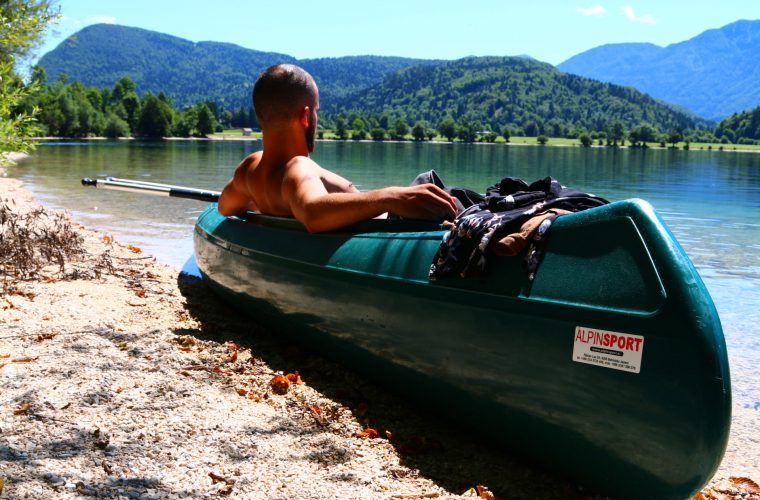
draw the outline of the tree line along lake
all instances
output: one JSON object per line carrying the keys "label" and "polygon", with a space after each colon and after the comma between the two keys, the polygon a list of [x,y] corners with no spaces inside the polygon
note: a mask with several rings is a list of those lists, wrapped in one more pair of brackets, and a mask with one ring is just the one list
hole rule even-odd
{"label": "tree line along lake", "polygon": [[[360,189],[409,184],[419,172],[435,169],[447,185],[467,187],[481,193],[507,175],[530,182],[550,175],[565,185],[615,201],[633,197],[648,200],[661,215],[697,267],[719,310],[729,350],[735,403],[760,410],[760,371],[755,360],[760,358],[760,188],[760,154],[710,151],[524,146],[497,144],[474,144],[343,142],[319,141],[313,156],[318,163],[352,180]],[[81,188],[80,178],[112,176],[216,190],[221,190],[240,159],[261,148],[261,141],[217,141],[120,141],[42,142],[32,157],[9,169],[8,175],[21,179],[45,206],[68,210],[76,221],[116,237],[118,241],[134,244],[161,261],[179,268],[192,256],[192,226],[205,205],[200,202],[128,193]]]}

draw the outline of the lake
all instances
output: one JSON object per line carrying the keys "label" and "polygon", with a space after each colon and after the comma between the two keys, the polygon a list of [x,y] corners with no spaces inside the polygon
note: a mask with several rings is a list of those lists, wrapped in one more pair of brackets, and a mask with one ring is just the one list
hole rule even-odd
{"label": "lake", "polygon": [[[733,377],[733,393],[736,404],[760,411],[760,370],[757,366],[760,355],[760,154],[712,151],[640,150],[568,147],[508,146],[501,144],[433,144],[350,142],[318,142],[313,158],[322,165],[352,180],[361,190],[391,185],[406,185],[420,172],[434,168],[448,185],[464,186],[482,192],[505,176],[519,177],[529,182],[550,175],[567,186],[615,200],[636,197],[648,199],[665,220],[695,264],[714,299],[724,327]],[[112,176],[220,190],[237,164],[246,155],[261,148],[261,141],[224,141],[97,141],[41,143],[33,157],[10,169],[8,175],[22,179],[29,190],[47,207],[67,209],[76,221],[144,249],[164,262],[180,268],[192,254],[192,226],[204,203],[80,187],[80,178]]]}

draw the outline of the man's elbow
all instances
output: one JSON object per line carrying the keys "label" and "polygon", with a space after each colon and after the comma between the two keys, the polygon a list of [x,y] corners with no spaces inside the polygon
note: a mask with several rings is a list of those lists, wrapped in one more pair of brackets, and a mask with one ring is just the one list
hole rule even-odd
{"label": "man's elbow", "polygon": [[306,219],[302,220],[299,220],[308,232],[312,234],[317,233],[328,231],[333,228],[325,224],[321,221],[310,219]]}
{"label": "man's elbow", "polygon": [[334,224],[331,223],[330,219],[319,215],[311,211],[308,210],[304,211],[299,211],[293,215],[300,222],[309,233],[318,233],[328,231],[335,228]]}
{"label": "man's elbow", "polygon": [[226,217],[238,215],[245,211],[245,208],[242,209],[234,204],[230,203],[221,196],[218,202],[217,209],[220,214]]}

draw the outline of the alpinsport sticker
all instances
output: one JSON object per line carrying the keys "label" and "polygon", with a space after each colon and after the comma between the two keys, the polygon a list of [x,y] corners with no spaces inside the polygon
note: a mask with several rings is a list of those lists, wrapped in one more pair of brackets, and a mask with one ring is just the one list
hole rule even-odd
{"label": "alpinsport sticker", "polygon": [[643,336],[576,326],[575,333],[572,360],[576,362],[597,365],[603,367],[635,373],[640,372],[644,341]]}

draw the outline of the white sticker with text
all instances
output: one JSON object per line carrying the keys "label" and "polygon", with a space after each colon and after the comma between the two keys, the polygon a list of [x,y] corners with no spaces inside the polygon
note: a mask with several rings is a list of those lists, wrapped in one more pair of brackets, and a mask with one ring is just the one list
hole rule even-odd
{"label": "white sticker with text", "polygon": [[574,344],[572,358],[576,362],[585,363],[635,373],[640,373],[642,356],[644,345],[644,336],[622,333],[577,326],[575,330]]}

